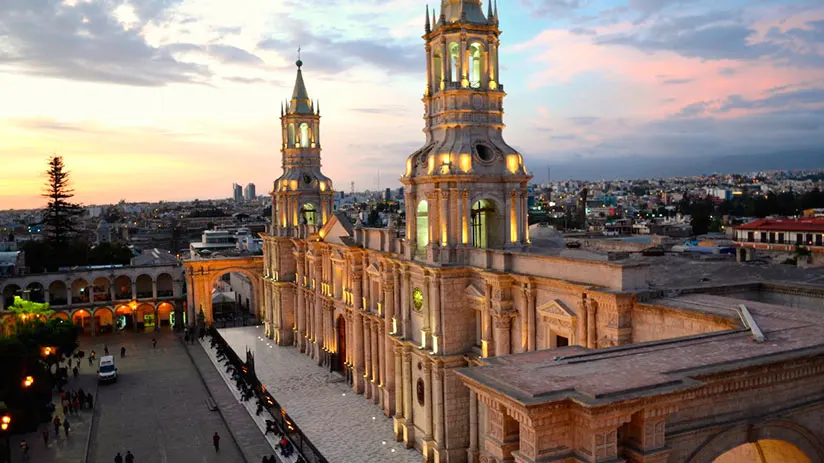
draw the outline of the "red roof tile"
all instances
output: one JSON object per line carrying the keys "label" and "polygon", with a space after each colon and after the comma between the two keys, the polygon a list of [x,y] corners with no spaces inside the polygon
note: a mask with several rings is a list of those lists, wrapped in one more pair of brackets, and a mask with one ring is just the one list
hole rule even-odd
{"label": "red roof tile", "polygon": [[754,221],[737,227],[740,230],[769,231],[785,231],[808,232],[824,232],[824,218],[804,218],[806,219],[790,220],[792,219],[781,220],[763,219]]}

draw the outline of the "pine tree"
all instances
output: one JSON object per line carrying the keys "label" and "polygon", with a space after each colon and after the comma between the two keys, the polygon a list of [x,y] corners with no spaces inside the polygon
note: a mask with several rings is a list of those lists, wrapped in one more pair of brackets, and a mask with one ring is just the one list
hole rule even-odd
{"label": "pine tree", "polygon": [[74,196],[73,191],[70,187],[70,181],[69,172],[66,170],[61,156],[52,156],[49,160],[49,167],[46,172],[47,180],[45,191],[42,196],[48,199],[43,222],[45,230],[46,241],[54,247],[53,251],[59,254],[64,254],[70,239],[76,232],[75,218],[81,214],[82,210],[79,205],[68,201]]}

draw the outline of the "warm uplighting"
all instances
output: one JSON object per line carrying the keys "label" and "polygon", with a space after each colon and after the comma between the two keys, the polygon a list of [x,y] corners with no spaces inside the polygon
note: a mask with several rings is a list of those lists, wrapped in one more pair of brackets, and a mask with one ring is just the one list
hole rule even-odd
{"label": "warm uplighting", "polygon": [[438,336],[433,336],[432,339],[432,352],[433,354],[437,354],[438,352]]}
{"label": "warm uplighting", "polygon": [[54,348],[50,347],[44,347],[43,346],[42,351],[43,356],[48,356],[54,353],[55,352]]}
{"label": "warm uplighting", "polygon": [[11,421],[11,415],[6,414],[1,417],[0,418],[0,430],[5,431],[9,429]]}
{"label": "warm uplighting", "polygon": [[507,156],[507,168],[510,172],[514,174],[518,172],[520,166],[520,162],[519,155],[515,154],[511,154]]}
{"label": "warm uplighting", "polygon": [[397,319],[398,318],[394,317],[392,319],[392,330],[391,334],[394,335],[398,333]]}
{"label": "warm uplighting", "polygon": [[471,168],[471,155],[466,153],[459,155],[459,166],[461,170],[465,173],[466,173],[470,172]]}
{"label": "warm uplighting", "polygon": [[426,346],[427,330],[421,330],[421,343],[420,348],[425,350]]}
{"label": "warm uplighting", "polygon": [[23,386],[26,388],[30,387],[34,382],[34,378],[31,376],[26,376],[23,382]]}

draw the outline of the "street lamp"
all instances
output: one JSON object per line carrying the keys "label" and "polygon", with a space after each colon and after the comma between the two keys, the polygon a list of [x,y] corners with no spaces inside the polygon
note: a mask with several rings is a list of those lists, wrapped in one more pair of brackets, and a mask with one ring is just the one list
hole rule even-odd
{"label": "street lamp", "polygon": [[11,463],[10,437],[10,433],[9,431],[12,419],[5,402],[0,402],[0,430],[4,437],[4,448],[0,457],[4,463]]}
{"label": "street lamp", "polygon": [[23,381],[23,384],[24,388],[29,388],[34,382],[34,378],[31,376],[26,376]]}

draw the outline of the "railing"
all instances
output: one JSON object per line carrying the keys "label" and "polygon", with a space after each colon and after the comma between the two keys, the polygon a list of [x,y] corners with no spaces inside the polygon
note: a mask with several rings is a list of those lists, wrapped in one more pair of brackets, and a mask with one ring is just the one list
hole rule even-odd
{"label": "railing", "polygon": [[157,296],[160,297],[172,297],[173,295],[173,290],[158,290],[157,292]]}
{"label": "railing", "polygon": [[68,301],[67,298],[60,298],[52,297],[49,302],[51,306],[54,306],[67,305]]}
{"label": "railing", "polygon": [[137,292],[137,294],[136,294],[138,299],[145,298],[152,298],[153,296],[153,292],[151,291],[147,291],[149,292]]}
{"label": "railing", "polygon": [[295,449],[307,463],[327,463],[327,461],[268,391],[263,384],[259,381],[253,368],[249,368],[234,351],[215,328],[211,327],[208,332],[227,354],[227,358],[235,369],[253,388],[257,397],[261,398],[265,408],[272,417],[281,434],[287,437]]}
{"label": "railing", "polygon": [[115,296],[116,300],[128,300],[132,299],[132,295],[130,291],[129,293],[116,293]]}

